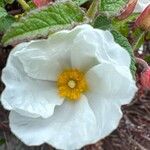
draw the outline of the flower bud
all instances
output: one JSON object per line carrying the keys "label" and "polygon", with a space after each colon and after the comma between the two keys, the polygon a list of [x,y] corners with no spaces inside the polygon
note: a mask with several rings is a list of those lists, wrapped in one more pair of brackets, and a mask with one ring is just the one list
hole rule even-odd
{"label": "flower bud", "polygon": [[33,2],[38,8],[46,5],[51,2],[53,1],[51,0],[33,0]]}
{"label": "flower bud", "polygon": [[144,89],[150,90],[150,66],[148,69],[141,73],[141,85],[142,85]]}
{"label": "flower bud", "polygon": [[135,27],[139,27],[147,31],[149,31],[150,29],[150,4],[149,4],[137,19],[135,22]]}

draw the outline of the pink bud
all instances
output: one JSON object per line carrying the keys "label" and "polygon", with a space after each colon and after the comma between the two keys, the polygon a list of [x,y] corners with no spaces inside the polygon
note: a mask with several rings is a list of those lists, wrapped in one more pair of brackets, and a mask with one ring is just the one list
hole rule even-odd
{"label": "pink bud", "polygon": [[139,27],[147,31],[150,30],[150,4],[149,4],[137,19],[135,22],[135,27]]}
{"label": "pink bud", "polygon": [[130,16],[134,10],[138,0],[129,0],[128,4],[127,4],[123,10],[122,10],[120,15],[116,17],[120,20],[126,19],[129,15]]}
{"label": "pink bud", "polygon": [[33,2],[38,8],[46,5],[51,2],[53,1],[51,0],[33,0]]}
{"label": "pink bud", "polygon": [[150,66],[148,69],[141,73],[141,85],[142,85],[144,89],[150,90]]}

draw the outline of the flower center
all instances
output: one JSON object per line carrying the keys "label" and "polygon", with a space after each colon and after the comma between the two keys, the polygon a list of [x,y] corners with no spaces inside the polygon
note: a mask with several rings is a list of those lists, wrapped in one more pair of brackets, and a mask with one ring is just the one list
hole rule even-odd
{"label": "flower center", "polygon": [[76,84],[77,83],[73,80],[71,80],[68,82],[68,86],[73,89],[74,87],[75,89]]}
{"label": "flower center", "polygon": [[57,82],[57,83],[59,94],[62,97],[64,97],[70,100],[79,100],[82,93],[87,91],[88,90],[88,86],[85,78],[84,73],[83,73],[80,71],[76,69],[70,69],[63,71],[59,76]]}

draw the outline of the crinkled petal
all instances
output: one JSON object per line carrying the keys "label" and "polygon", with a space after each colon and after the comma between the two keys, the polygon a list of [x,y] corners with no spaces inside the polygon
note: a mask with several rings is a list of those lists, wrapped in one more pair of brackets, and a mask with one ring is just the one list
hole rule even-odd
{"label": "crinkled petal", "polygon": [[[2,97],[1,100],[0,98],[1,102],[5,108],[5,109],[9,110],[13,109],[12,108],[8,102],[4,100],[3,99]],[[27,43],[22,43],[18,45],[15,49],[18,50],[22,49],[27,46]],[[11,81],[13,81],[12,78],[14,76],[9,76],[8,78],[6,73],[6,77],[8,79],[8,83],[9,82],[12,84]],[[5,75],[3,75],[4,70],[3,72],[2,70],[2,77],[1,77],[3,82],[5,83],[5,81],[3,80],[5,80],[4,77],[5,79]],[[15,53],[13,52],[15,51],[11,51],[11,54]],[[8,60],[7,65],[9,61],[10,60]],[[2,95],[0,96],[3,96],[3,92]],[[10,57],[9,55],[8,59]],[[6,84],[5,84],[6,86],[8,85]],[[9,68],[8,67],[8,69],[9,69]],[[11,80],[9,80],[9,79],[10,79]],[[6,80],[6,82],[7,82],[7,81]]]}
{"label": "crinkled petal", "polygon": [[97,94],[98,95],[90,93],[86,95],[88,99],[89,104],[95,115],[98,127],[97,132],[97,140],[105,138],[107,136],[118,127],[120,120],[122,117],[122,113],[120,109],[121,107],[113,102],[106,99],[103,99]]}
{"label": "crinkled petal", "polygon": [[74,41],[73,47],[74,47],[71,52],[71,60],[72,66],[73,68],[77,68],[85,72],[95,65],[99,63],[96,56],[96,51],[98,48],[99,43],[97,37],[97,36],[94,31],[92,27],[90,27],[88,28],[86,30],[86,28],[79,33]]}
{"label": "crinkled petal", "polygon": [[124,66],[130,67],[131,61],[131,59],[129,53],[122,47],[114,41],[114,37],[113,36],[110,32],[111,31],[106,31],[95,29],[95,34],[97,34],[99,46],[98,49],[98,51],[96,51],[97,59],[100,61],[98,62],[105,63],[111,63]]}
{"label": "crinkled petal", "polygon": [[146,7],[150,4],[150,0],[138,0],[137,4],[135,8],[134,12],[143,12]]}
{"label": "crinkled petal", "polygon": [[[30,116],[33,117],[38,117],[40,116],[46,118],[52,115],[54,111],[54,109],[56,105],[60,105],[63,103],[63,99],[59,97],[56,86],[56,83],[48,81],[42,81],[33,79],[27,76],[24,71],[22,65],[18,59],[14,55],[14,50],[10,55],[6,66],[3,71],[2,76],[2,80],[6,86],[6,87],[4,91],[1,96],[1,99],[2,103],[6,109],[14,110],[24,115]],[[16,46],[15,50],[19,49],[22,47],[23,49],[24,44],[23,44]]]}
{"label": "crinkled petal", "polygon": [[56,81],[58,77],[58,73],[59,75],[64,69],[71,68],[70,55],[70,50],[74,49],[73,43],[75,38],[81,31],[82,30],[88,30],[88,28],[92,28],[91,27],[87,25],[83,25],[77,27],[72,30],[66,30],[60,31],[50,36],[47,40],[43,40],[33,41],[28,44],[27,47],[20,51],[16,52],[15,56],[16,55],[22,63],[25,71],[29,76],[36,79],[49,80]]}
{"label": "crinkled petal", "polygon": [[130,69],[124,66],[120,66],[111,64],[105,64],[105,63],[96,66],[92,68],[87,72],[86,77],[89,84],[89,93],[95,94],[98,95],[99,98],[106,99],[110,101],[119,105],[127,104],[131,101],[134,96],[137,89],[135,82],[132,77],[130,70]]}
{"label": "crinkled petal", "polygon": [[36,119],[32,118],[24,117],[14,112],[10,112],[10,127],[13,133],[26,144],[29,145],[39,145],[46,142],[47,143],[59,149],[71,150],[78,149],[85,145],[93,142],[93,139],[97,133],[97,126],[94,114],[90,107],[89,108],[88,102],[85,96],[82,96],[81,100],[74,102],[65,101],[62,105],[57,107],[53,116],[47,119],[37,118]]}
{"label": "crinkled petal", "polygon": [[66,46],[69,45],[68,43],[64,44],[64,47],[63,44],[60,52],[60,46],[59,48],[55,45],[56,43],[51,44],[52,40],[41,40],[39,41],[34,41],[30,42],[26,48],[23,49],[25,50],[17,51],[15,54],[15,56],[19,58],[19,59],[23,65],[25,72],[31,77],[37,79],[45,80],[56,81],[59,73],[63,70],[63,68],[62,63],[65,67],[69,66],[69,61],[68,63],[69,58],[67,52],[68,52]]}
{"label": "crinkled petal", "polygon": [[95,65],[99,63],[113,63],[115,64],[129,67],[131,62],[131,59],[129,53],[122,47],[114,41],[114,37],[113,36],[109,31],[105,31],[97,29],[92,29],[94,28],[90,27],[89,28],[82,30],[76,37],[74,41],[73,47],[74,47],[71,52],[71,62],[73,67],[78,68],[84,71],[86,71]]}

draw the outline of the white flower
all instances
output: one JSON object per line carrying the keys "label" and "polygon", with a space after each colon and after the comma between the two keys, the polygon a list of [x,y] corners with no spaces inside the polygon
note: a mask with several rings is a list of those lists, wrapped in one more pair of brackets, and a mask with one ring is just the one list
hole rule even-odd
{"label": "white flower", "polygon": [[137,4],[135,8],[134,12],[143,12],[144,9],[150,4],[150,0],[138,0]]}
{"label": "white flower", "polygon": [[6,109],[11,110],[10,117],[10,127],[13,133],[27,145],[39,145],[43,143],[47,143],[59,149],[71,150],[72,149],[78,149],[87,144],[93,143],[107,136],[115,129],[116,129],[122,116],[121,105],[130,103],[137,89],[129,68],[130,68],[131,59],[128,53],[125,49],[118,45],[109,31],[103,31],[98,29],[94,29],[89,25],[81,25],[70,31],[67,30],[58,32],[52,35],[47,40],[39,40],[20,44],[12,50],[5,68],[2,75],[2,79],[6,86],[1,98],[2,103]]}

